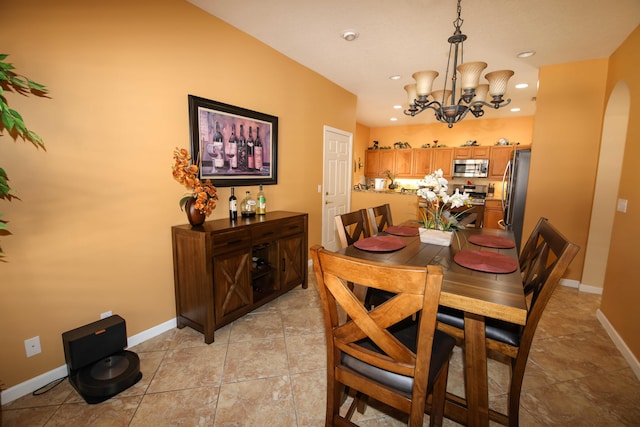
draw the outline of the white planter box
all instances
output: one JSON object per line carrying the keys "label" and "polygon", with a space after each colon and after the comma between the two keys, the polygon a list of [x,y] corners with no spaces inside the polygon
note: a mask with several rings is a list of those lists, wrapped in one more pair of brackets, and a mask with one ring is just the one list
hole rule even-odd
{"label": "white planter box", "polygon": [[430,229],[423,228],[419,228],[421,242],[443,246],[450,246],[451,244],[454,233],[454,231],[445,231]]}

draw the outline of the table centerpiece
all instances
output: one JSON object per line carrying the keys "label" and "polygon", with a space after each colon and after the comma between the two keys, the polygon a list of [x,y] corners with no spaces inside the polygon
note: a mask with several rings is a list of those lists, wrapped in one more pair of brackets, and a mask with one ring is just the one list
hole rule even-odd
{"label": "table centerpiece", "polygon": [[424,180],[419,183],[420,188],[416,194],[424,200],[419,210],[421,217],[420,238],[423,243],[429,243],[444,246],[449,246],[457,229],[463,228],[459,225],[458,218],[467,211],[452,213],[451,209],[458,208],[464,206],[470,206],[470,199],[467,193],[460,193],[458,189],[451,195],[447,194],[448,186],[448,181],[443,176],[443,170],[439,169],[434,172],[425,176]]}

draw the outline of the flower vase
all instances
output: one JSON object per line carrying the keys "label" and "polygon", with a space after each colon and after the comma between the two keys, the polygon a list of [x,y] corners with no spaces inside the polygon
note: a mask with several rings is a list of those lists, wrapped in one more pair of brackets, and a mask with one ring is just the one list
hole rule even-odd
{"label": "flower vase", "polygon": [[188,221],[193,226],[199,226],[203,224],[206,219],[206,215],[202,213],[197,209],[195,207],[195,198],[189,198],[185,205],[185,209]]}
{"label": "flower vase", "polygon": [[433,244],[441,246],[450,246],[451,244],[454,233],[454,231],[446,231],[431,229],[420,227],[419,230],[421,243]]}

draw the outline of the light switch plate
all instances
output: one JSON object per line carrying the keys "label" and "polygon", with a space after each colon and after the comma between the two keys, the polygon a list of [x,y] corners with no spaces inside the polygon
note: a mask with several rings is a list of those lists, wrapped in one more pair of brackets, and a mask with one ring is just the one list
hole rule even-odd
{"label": "light switch plate", "polygon": [[627,205],[628,201],[627,199],[618,199],[617,204],[617,211],[624,213],[626,213],[627,209]]}

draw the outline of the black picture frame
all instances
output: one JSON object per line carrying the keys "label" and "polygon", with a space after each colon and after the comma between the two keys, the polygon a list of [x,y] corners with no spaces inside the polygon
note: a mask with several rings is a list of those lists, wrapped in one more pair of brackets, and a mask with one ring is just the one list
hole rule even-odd
{"label": "black picture frame", "polygon": [[[278,146],[278,117],[192,95],[188,96],[191,153],[193,161],[198,163],[200,179],[210,179],[215,187],[222,187],[277,184]],[[242,130],[245,141],[244,146],[239,142]],[[230,141],[234,127],[236,143]],[[247,143],[251,134],[254,144],[250,147]],[[256,140],[260,140],[260,151]],[[249,152],[253,153],[253,159],[250,158]]]}

